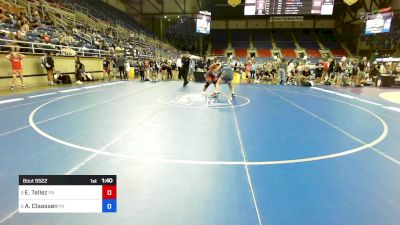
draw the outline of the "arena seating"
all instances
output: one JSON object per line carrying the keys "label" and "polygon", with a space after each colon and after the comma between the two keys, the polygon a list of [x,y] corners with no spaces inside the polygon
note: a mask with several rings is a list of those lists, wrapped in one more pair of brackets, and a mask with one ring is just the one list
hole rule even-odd
{"label": "arena seating", "polygon": [[294,49],[292,48],[284,48],[286,49],[281,49],[282,56],[286,58],[297,58],[297,55]]}
{"label": "arena seating", "polygon": [[320,52],[318,51],[320,50],[314,49],[306,49],[306,53],[309,58],[321,58],[322,56]]}
{"label": "arena seating", "polygon": [[235,48],[247,49],[250,47],[249,44],[249,36],[248,32],[243,32],[243,30],[232,30],[231,34],[232,42],[232,48],[237,49]]}
{"label": "arena seating", "polygon": [[64,0],[70,3],[79,5],[89,9],[89,13],[93,16],[104,21],[112,20],[113,23],[117,24],[121,24],[132,30],[136,30],[138,32],[142,32],[147,34],[153,36],[153,34],[145,29],[140,25],[133,20],[125,13],[113,7],[102,1],[94,0],[87,0],[83,1],[79,0]]}
{"label": "arena seating", "polygon": [[292,38],[289,32],[285,31],[274,31],[273,34],[275,41],[277,47],[283,49],[295,49],[295,43]]}
{"label": "arena seating", "polygon": [[[127,15],[121,11],[101,1],[91,0],[86,1],[70,0],[58,1],[56,4],[51,1],[44,1],[39,5],[34,1],[19,0],[17,6],[13,3],[0,3],[0,5],[5,12],[5,15],[15,19],[0,23],[0,38],[21,41],[20,46],[20,52],[42,53],[46,49],[52,49],[60,52],[66,46],[70,46],[66,48],[77,48],[75,52],[87,56],[98,56],[108,51],[111,46],[125,48],[130,48],[134,45],[137,48],[139,55],[146,56],[154,55],[155,51],[167,53],[166,55],[178,54],[178,51],[170,45],[162,42],[155,39],[152,33],[146,30]],[[36,27],[29,26],[30,31],[22,32],[17,29],[16,23],[21,21],[23,17],[28,17],[26,13],[19,17],[19,13],[26,12],[30,8],[32,14],[39,6],[44,10],[38,10],[40,18],[40,25]],[[7,41],[1,41],[1,51],[6,50]],[[49,39],[44,39],[45,33]],[[23,42],[33,42],[33,45]],[[42,43],[49,43],[53,45],[45,45]]]}
{"label": "arena seating", "polygon": [[257,53],[258,57],[269,58],[273,55],[272,54],[270,50],[269,49],[257,48]]}
{"label": "arena seating", "polygon": [[224,50],[222,49],[212,49],[211,52],[211,54],[216,56],[220,56],[224,55]]}
{"label": "arena seating", "polygon": [[330,50],[334,57],[341,57],[346,56],[347,58],[348,54],[343,48],[341,49],[330,49]]}
{"label": "arena seating", "polygon": [[346,56],[349,54],[343,48],[339,41],[337,40],[331,30],[319,30],[318,32],[318,36],[319,36],[323,44],[326,48],[330,50],[334,57],[339,57]]}
{"label": "arena seating", "polygon": [[247,49],[245,48],[237,48],[236,47],[235,52],[236,57],[247,57]]}
{"label": "arena seating", "polygon": [[257,30],[253,31],[253,44],[254,48],[259,49],[271,49],[272,47],[272,42],[270,38],[270,36],[268,32],[264,30]]}
{"label": "arena seating", "polygon": [[310,30],[298,30],[294,32],[294,33],[300,46],[301,47],[305,49],[308,56],[309,57],[318,58],[322,57],[322,56],[318,50],[320,49],[320,48],[317,42],[312,35]]}
{"label": "arena seating", "polygon": [[269,58],[265,57],[257,57],[256,59],[256,63],[261,64],[265,63],[268,59],[269,61]]}
{"label": "arena seating", "polygon": [[212,30],[211,34],[212,42],[212,49],[211,53],[214,55],[222,55],[224,54],[224,50],[228,47],[228,32],[225,30]]}

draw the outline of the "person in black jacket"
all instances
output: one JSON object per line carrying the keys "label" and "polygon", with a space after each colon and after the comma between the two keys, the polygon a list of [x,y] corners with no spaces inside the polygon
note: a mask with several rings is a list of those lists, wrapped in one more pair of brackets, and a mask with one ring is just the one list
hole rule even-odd
{"label": "person in black jacket", "polygon": [[182,66],[181,73],[182,71],[181,75],[184,81],[183,86],[184,87],[186,87],[188,85],[189,81],[188,82],[188,77],[190,62],[190,54],[186,54],[182,56]]}
{"label": "person in black jacket", "polygon": [[44,58],[44,66],[47,71],[48,85],[54,86],[54,61],[52,57],[53,56],[53,52],[49,50]]}
{"label": "person in black jacket", "polygon": [[78,84],[82,84],[82,79],[83,81],[82,74],[84,71],[84,65],[81,63],[80,58],[79,56],[76,56],[75,65],[75,69],[76,81],[77,79],[76,83]]}

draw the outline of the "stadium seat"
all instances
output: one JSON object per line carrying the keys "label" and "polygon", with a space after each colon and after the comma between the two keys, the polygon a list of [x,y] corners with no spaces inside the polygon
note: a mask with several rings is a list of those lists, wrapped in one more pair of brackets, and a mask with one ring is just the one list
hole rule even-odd
{"label": "stadium seat", "polygon": [[216,56],[220,56],[224,55],[224,50],[220,49],[212,49],[211,54]]}
{"label": "stadium seat", "polygon": [[290,48],[291,49],[281,49],[281,52],[284,57],[289,58],[297,58],[297,55],[294,49]]}
{"label": "stadium seat", "polygon": [[348,56],[348,53],[342,48],[340,49],[330,49],[330,50],[334,57],[339,57]]}
{"label": "stadium seat", "polygon": [[270,50],[268,49],[257,49],[257,53],[258,57],[268,58],[272,56],[272,54]]}
{"label": "stadium seat", "polygon": [[318,49],[306,49],[307,56],[310,58],[321,58],[322,56]]}
{"label": "stadium seat", "polygon": [[236,57],[247,57],[247,49],[241,48],[237,48],[239,49],[235,49],[235,53]]}

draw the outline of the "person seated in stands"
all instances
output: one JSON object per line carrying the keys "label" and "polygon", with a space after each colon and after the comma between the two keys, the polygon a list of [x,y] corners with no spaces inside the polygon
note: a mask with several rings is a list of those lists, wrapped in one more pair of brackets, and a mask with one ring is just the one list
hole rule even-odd
{"label": "person seated in stands", "polygon": [[[16,40],[21,41],[28,41],[27,36],[26,38],[26,33],[22,31],[18,30],[16,33],[15,38]],[[18,44],[21,45],[22,45],[22,43]]]}
{"label": "person seated in stands", "polygon": [[97,49],[100,49],[100,42],[96,39],[95,38],[94,44]]}
{"label": "person seated in stands", "polygon": [[8,13],[7,16],[10,18],[8,22],[13,24],[16,25],[17,25],[17,21],[18,22],[16,18],[16,15],[12,13]]}
{"label": "person seated in stands", "polygon": [[25,32],[25,33],[29,31],[30,30],[29,23],[27,22],[23,22],[22,27],[21,25],[20,31]]}
{"label": "person seated in stands", "polygon": [[49,15],[46,14],[43,19],[43,22],[42,23],[48,26],[53,26],[54,24],[52,20],[51,22]]}
{"label": "person seated in stands", "polygon": [[59,37],[58,39],[59,36],[58,35],[56,36],[55,37],[51,39],[51,43],[55,44],[59,44]]}
{"label": "person seated in stands", "polygon": [[35,29],[36,28],[41,26],[41,19],[39,14],[37,10],[32,14],[32,17],[30,21],[31,27]]}
{"label": "person seated in stands", "polygon": [[4,14],[4,11],[1,7],[0,9],[0,23],[2,23],[10,20],[10,18]]}
{"label": "person seated in stands", "polygon": [[45,32],[42,37],[42,42],[44,43],[48,43],[46,44],[51,43],[51,39],[47,32]]}
{"label": "person seated in stands", "polygon": [[71,48],[68,46],[67,45],[64,49],[65,55],[70,56],[75,56],[76,54],[75,50]]}
{"label": "person seated in stands", "polygon": [[75,40],[73,36],[71,35],[73,34],[68,34],[68,36],[66,38],[67,43],[70,44],[74,42],[75,42]]}
{"label": "person seated in stands", "polygon": [[20,47],[16,41],[18,41],[15,34],[10,32],[10,33],[7,34],[7,37],[10,41],[6,44],[10,49],[10,51],[15,52],[19,52],[20,48]]}

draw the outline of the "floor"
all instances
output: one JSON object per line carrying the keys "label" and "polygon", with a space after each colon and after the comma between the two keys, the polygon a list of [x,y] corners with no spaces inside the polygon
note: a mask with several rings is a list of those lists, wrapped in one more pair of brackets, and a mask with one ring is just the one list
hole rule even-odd
{"label": "floor", "polygon": [[[64,87],[0,97],[0,180],[0,202],[4,203],[0,210],[0,225],[68,225],[72,224],[165,225],[322,225],[379,225],[398,224],[400,220],[400,105],[369,94],[370,89],[282,86],[242,84],[236,87],[236,97],[232,99],[226,94],[216,99],[200,95],[203,84],[194,83],[183,89],[180,82],[173,81],[156,83],[126,82],[98,83],[81,87]],[[18,214],[18,178],[19,174],[114,174],[118,176],[118,212],[114,214]],[[223,92],[229,92],[224,85]]]}

